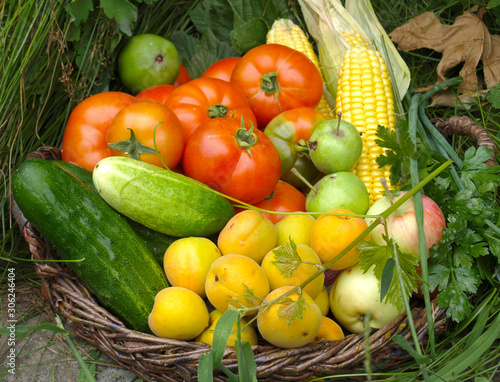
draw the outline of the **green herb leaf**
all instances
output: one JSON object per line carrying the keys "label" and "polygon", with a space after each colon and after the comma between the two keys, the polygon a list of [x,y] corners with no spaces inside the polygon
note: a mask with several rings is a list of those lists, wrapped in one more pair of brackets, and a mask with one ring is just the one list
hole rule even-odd
{"label": "green herb leaf", "polygon": [[441,264],[430,264],[428,271],[428,277],[429,289],[432,290],[438,288],[438,290],[444,290],[448,286],[451,275],[451,271],[449,267]]}
{"label": "green herb leaf", "polygon": [[308,306],[307,300],[300,295],[299,300],[295,301],[288,297],[285,297],[276,303],[281,305],[278,310],[278,317],[282,317],[289,326],[292,321],[299,319],[303,319],[303,316],[306,306]]}
{"label": "green herb leaf", "polygon": [[254,305],[261,302],[262,300],[261,298],[254,294],[253,289],[249,288],[247,285],[243,284],[245,289],[245,292],[243,296],[249,304]]}
{"label": "green herb leaf", "polygon": [[[417,290],[417,276],[415,267],[418,263],[418,259],[414,256],[401,251],[397,245],[392,239],[388,240],[384,237],[388,245],[379,245],[372,241],[368,240],[359,244],[358,248],[360,252],[358,256],[360,266],[366,273],[372,266],[375,275],[380,282],[381,294],[386,298],[385,302],[392,304],[399,310],[403,309],[404,305],[403,296],[398,280],[397,271],[394,265],[395,260],[394,247],[398,252],[399,261],[401,268],[403,281],[408,298]],[[388,274],[391,269],[393,274]]]}
{"label": "green herb leaf", "polygon": [[94,9],[92,0],[73,0],[65,7],[66,11],[70,14],[72,18],[72,22],[73,22],[77,25],[87,20],[89,15]]}
{"label": "green herb leaf", "polygon": [[176,32],[171,35],[170,40],[176,47],[181,58],[181,63],[186,67],[192,78],[199,78],[207,68],[218,60],[229,57],[234,57],[239,56],[238,52],[226,42],[218,39],[212,31],[208,31],[199,39],[184,32]]}
{"label": "green herb leaf", "polygon": [[488,148],[481,146],[476,149],[476,148],[472,146],[468,148],[464,154],[462,172],[474,170],[486,169],[486,165],[485,163],[490,157],[492,150]]}
{"label": "green herb leaf", "polygon": [[297,246],[291,238],[289,242],[284,244],[272,251],[275,255],[275,261],[271,261],[271,263],[276,265],[276,267],[285,278],[290,278],[297,269],[301,263],[301,259],[297,251]]}
{"label": "green herb leaf", "polygon": [[192,21],[197,31],[202,34],[209,33],[213,33],[216,37],[218,39],[227,43],[230,42],[229,34],[233,27],[233,11],[228,1],[226,0],[203,0],[189,13],[191,21]]}
{"label": "green herb leaf", "polygon": [[237,50],[239,54],[243,54],[249,50],[257,46],[265,43],[267,34],[269,27],[261,17],[256,17],[243,23],[232,30],[230,34],[231,45]]}
{"label": "green herb leaf", "polygon": [[395,184],[403,178],[405,170],[408,166],[408,159],[416,157],[417,153],[408,131],[408,124],[406,120],[401,120],[397,122],[395,129],[390,129],[384,126],[380,125],[377,128],[375,143],[382,147],[388,148],[387,149],[384,154],[380,155],[376,160],[377,164],[381,167],[386,166],[390,166],[391,170],[390,180],[392,184]]}
{"label": "green herb leaf", "polygon": [[137,10],[136,6],[127,0],[100,0],[100,6],[103,10],[105,15],[110,19],[115,19],[118,24],[122,24],[127,19],[133,22],[137,20]]}
{"label": "green herb leaf", "polygon": [[454,321],[459,322],[466,318],[470,313],[472,309],[472,305],[467,298],[465,294],[457,284],[453,280],[448,286],[437,295],[437,300],[440,306],[448,308],[446,312],[447,317],[451,317]]}
{"label": "green herb leaf", "polygon": [[[490,102],[492,106],[496,109],[500,109],[500,83],[497,83],[496,86],[489,89],[489,93],[486,98],[488,102]],[[492,8],[496,7],[500,5],[500,0],[493,0],[488,3],[487,9],[488,8]]]}

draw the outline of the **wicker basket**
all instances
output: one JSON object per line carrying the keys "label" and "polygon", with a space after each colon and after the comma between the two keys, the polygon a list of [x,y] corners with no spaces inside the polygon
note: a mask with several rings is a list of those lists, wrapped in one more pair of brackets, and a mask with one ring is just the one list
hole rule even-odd
{"label": "wicker basket", "polygon": [[[166,339],[127,329],[122,322],[102,308],[73,274],[60,263],[50,262],[35,262],[36,272],[41,277],[43,295],[57,313],[66,317],[75,335],[96,346],[119,365],[146,381],[189,381],[197,379],[197,368],[200,357],[210,349],[206,344]],[[253,347],[259,381],[303,381],[338,374],[350,374],[364,371],[365,347],[364,336],[351,334],[338,341],[326,341],[292,349],[283,349],[272,346],[260,339],[259,344]],[[391,339],[393,335],[402,335],[412,342],[406,314],[402,313],[396,320],[371,334],[369,348],[372,371],[387,370],[410,359],[410,355]],[[432,123],[444,134],[458,134],[472,137],[476,144],[492,148],[493,152],[490,165],[495,164],[496,146],[484,128],[474,123],[467,117],[453,117],[448,121],[436,119]],[[24,217],[13,200],[13,214],[29,247],[33,260],[42,260],[57,257],[54,248],[41,236]],[[422,303],[412,306],[412,314],[420,343],[424,346],[428,337],[428,328],[426,311]],[[439,307],[436,301],[432,301],[433,330],[437,334],[445,330],[447,321],[445,310]],[[60,158],[60,150],[52,147],[43,147],[29,155],[47,160]],[[234,348],[226,347],[223,364],[237,374],[237,356]],[[220,373],[213,376],[216,381],[226,380],[225,374]]]}

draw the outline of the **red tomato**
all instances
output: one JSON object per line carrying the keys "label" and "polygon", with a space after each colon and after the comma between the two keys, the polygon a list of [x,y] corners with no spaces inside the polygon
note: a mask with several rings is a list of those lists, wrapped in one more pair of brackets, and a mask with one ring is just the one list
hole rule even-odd
{"label": "red tomato", "polygon": [[128,156],[157,166],[164,167],[155,150],[155,143],[161,157],[168,168],[173,168],[178,165],[182,157],[184,145],[184,134],[180,122],[174,113],[165,106],[156,102],[146,100],[131,104],[120,110],[113,120],[107,132],[107,140],[112,155],[119,156]]}
{"label": "red tomato", "polygon": [[148,100],[157,102],[163,105],[165,101],[176,88],[174,85],[164,84],[152,86],[143,90],[136,95],[137,100]]}
{"label": "red tomato", "polygon": [[177,78],[172,85],[175,87],[177,87],[181,85],[190,81],[191,79],[190,75],[185,66],[181,64],[180,66],[180,70]]}
{"label": "red tomato", "polygon": [[231,77],[231,74],[236,64],[240,59],[240,57],[227,57],[229,58],[222,59],[216,62],[209,67],[205,71],[201,76],[203,78],[217,78],[229,82]]}
{"label": "red tomato", "polygon": [[272,119],[283,111],[303,106],[315,107],[320,101],[323,91],[323,81],[319,71],[309,58],[302,53],[283,45],[275,44],[262,44],[248,51],[239,61],[234,68],[231,77],[231,82],[241,89],[255,114],[260,127],[265,127]]}
{"label": "red tomato", "polygon": [[[253,206],[270,211],[283,212],[289,212],[306,211],[305,206],[306,198],[304,194],[290,184],[280,180],[271,194],[263,200],[252,205]],[[267,213],[261,213],[267,218],[274,224],[275,224],[288,215],[282,215]],[[235,208],[235,213],[236,213],[244,209]]]}
{"label": "red tomato", "polygon": [[72,111],[66,124],[62,142],[62,151],[61,156],[64,161],[73,162],[93,172],[95,164],[102,159],[111,155],[108,148],[106,140],[106,136],[108,128],[116,114],[124,107],[137,101],[135,97],[123,92],[110,91],[96,94],[89,97],[81,101]]}
{"label": "red tomato", "polygon": [[276,149],[268,137],[256,128],[247,129],[241,126],[241,122],[233,118],[217,118],[207,120],[198,127],[187,140],[183,157],[183,167],[186,175],[201,182],[226,195],[250,204],[255,203],[269,196],[274,189],[280,178],[281,166],[279,155]]}
{"label": "red tomato", "polygon": [[242,115],[248,127],[257,125],[255,116],[242,93],[235,86],[228,82],[219,79],[211,78],[198,78],[180,86],[169,96],[165,103],[178,117],[184,129],[186,140],[197,126],[211,118],[227,117],[236,119],[239,124]]}

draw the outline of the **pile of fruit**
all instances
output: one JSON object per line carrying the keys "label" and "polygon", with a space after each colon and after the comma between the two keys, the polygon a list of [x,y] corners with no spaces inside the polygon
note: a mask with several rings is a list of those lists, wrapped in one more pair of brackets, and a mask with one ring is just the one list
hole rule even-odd
{"label": "pile of fruit", "polygon": [[[375,160],[382,151],[373,138],[379,124],[394,129],[394,108],[390,80],[381,56],[367,47],[349,49],[339,79],[335,111],[325,98],[323,76],[309,44],[302,49],[277,42],[275,34],[298,33],[291,20],[278,20],[269,33],[268,44],[257,46],[241,56],[216,61],[200,78],[190,79],[172,43],[156,35],[139,35],[130,39],[118,61],[122,81],[132,93],[112,91],[91,95],[74,108],[66,125],[62,145],[62,161],[26,160],[12,178],[12,193],[23,214],[42,233],[101,303],[133,329],[167,338],[211,344],[216,323],[229,308],[241,314],[227,345],[233,345],[237,335],[254,346],[258,335],[275,346],[285,348],[299,347],[314,341],[343,339],[344,332],[362,333],[368,325],[377,329],[391,322],[404,310],[403,302],[394,297],[394,290],[382,290],[379,264],[372,254],[376,250],[399,251],[408,286],[416,285],[420,253],[414,203],[409,194],[393,192],[395,184],[384,185],[380,178],[390,179],[388,168],[380,168]],[[439,241],[446,222],[439,206],[423,195],[424,224],[427,250]],[[356,113],[364,101],[364,114]],[[394,213],[383,215],[395,205]],[[399,264],[388,271],[400,271]],[[409,295],[418,291],[410,286]],[[391,288],[399,282],[394,278]]]}

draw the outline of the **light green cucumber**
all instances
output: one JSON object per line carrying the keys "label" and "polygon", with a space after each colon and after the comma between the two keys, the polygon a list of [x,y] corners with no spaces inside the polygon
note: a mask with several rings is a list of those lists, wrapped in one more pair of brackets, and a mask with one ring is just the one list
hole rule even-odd
{"label": "light green cucumber", "polygon": [[106,202],[122,214],[139,223],[154,230],[176,237],[199,236],[206,237],[219,233],[234,214],[234,209],[231,203],[225,198],[215,193],[207,186],[193,179],[172,171],[140,161],[125,157],[116,156],[103,159],[94,167],[93,180],[96,190]]}

